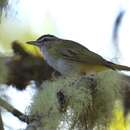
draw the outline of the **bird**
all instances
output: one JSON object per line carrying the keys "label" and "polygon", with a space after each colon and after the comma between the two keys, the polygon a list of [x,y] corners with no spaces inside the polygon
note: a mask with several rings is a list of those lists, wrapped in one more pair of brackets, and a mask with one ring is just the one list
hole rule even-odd
{"label": "bird", "polygon": [[112,62],[105,59],[101,56],[91,51],[87,48],[79,43],[74,41],[60,38],[56,36],[50,34],[46,34],[39,37],[37,40],[33,41],[29,41],[26,43],[39,47],[41,52],[42,52],[44,58],[48,65],[50,65],[50,66],[61,74],[63,75],[70,74],[92,74],[96,74],[103,71],[112,70],[117,70],[122,71],[120,70],[130,71],[130,67],[124,65],[120,65]]}

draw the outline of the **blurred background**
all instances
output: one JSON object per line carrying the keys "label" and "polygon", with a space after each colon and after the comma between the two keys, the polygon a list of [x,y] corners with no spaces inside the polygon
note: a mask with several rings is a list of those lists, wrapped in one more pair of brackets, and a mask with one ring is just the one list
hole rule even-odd
{"label": "blurred background", "polygon": [[[62,38],[73,40],[78,42],[82,44],[91,50],[99,54],[105,58],[114,62],[130,66],[130,59],[129,61],[130,49],[130,8],[128,8],[130,4],[130,0],[68,0],[9,0],[0,0],[1,19],[0,24],[0,54],[9,56],[13,55],[11,47],[11,43],[16,40],[24,43],[29,40],[33,40],[44,34],[52,34]],[[29,86],[27,89],[21,92],[11,87],[6,90],[6,93],[9,97],[10,102],[18,109],[23,112],[26,112],[28,107],[31,102],[31,98],[35,91],[34,89]],[[16,118],[10,114],[4,112],[3,116],[4,115],[3,119],[5,124],[5,130],[17,130],[20,128],[25,128],[26,124],[22,123]],[[34,54],[37,50],[31,48]],[[123,126],[120,126],[120,130],[124,130]]]}

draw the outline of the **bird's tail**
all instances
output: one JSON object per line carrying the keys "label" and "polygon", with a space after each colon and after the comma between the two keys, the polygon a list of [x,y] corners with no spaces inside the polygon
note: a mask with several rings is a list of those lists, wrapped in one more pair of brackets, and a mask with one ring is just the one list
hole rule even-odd
{"label": "bird's tail", "polygon": [[117,70],[121,70],[130,71],[130,67],[122,65],[112,63],[111,66],[113,69]]}

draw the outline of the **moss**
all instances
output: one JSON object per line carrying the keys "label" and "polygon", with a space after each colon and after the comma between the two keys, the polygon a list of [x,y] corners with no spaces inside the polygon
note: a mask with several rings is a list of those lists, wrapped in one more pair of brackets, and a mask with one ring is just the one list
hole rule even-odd
{"label": "moss", "polygon": [[[41,127],[39,127],[39,130],[42,130],[43,128],[47,130],[52,130],[61,129],[65,127],[65,123],[69,129],[77,129],[82,130],[95,128],[100,129],[106,129],[107,123],[108,125],[110,121],[113,113],[113,108],[116,100],[120,98],[120,92],[119,94],[120,88],[120,75],[113,71],[106,71],[93,76],[91,75],[81,76],[73,75],[66,77],[61,77],[57,79],[54,81],[47,81],[42,84],[42,88],[38,93],[34,99],[34,103],[32,104],[32,108],[31,113],[34,114],[40,113],[43,117],[41,121],[42,123]],[[59,92],[61,93],[63,102],[58,99],[57,94]],[[64,107],[64,111],[61,111],[60,106]],[[65,105],[61,105],[61,103],[67,104]]]}

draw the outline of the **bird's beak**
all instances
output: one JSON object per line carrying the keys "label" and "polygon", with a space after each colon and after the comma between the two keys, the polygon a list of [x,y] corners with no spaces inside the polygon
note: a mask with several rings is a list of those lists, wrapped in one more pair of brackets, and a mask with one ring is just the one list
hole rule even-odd
{"label": "bird's beak", "polygon": [[25,43],[33,45],[38,46],[38,45],[37,41],[28,41]]}

